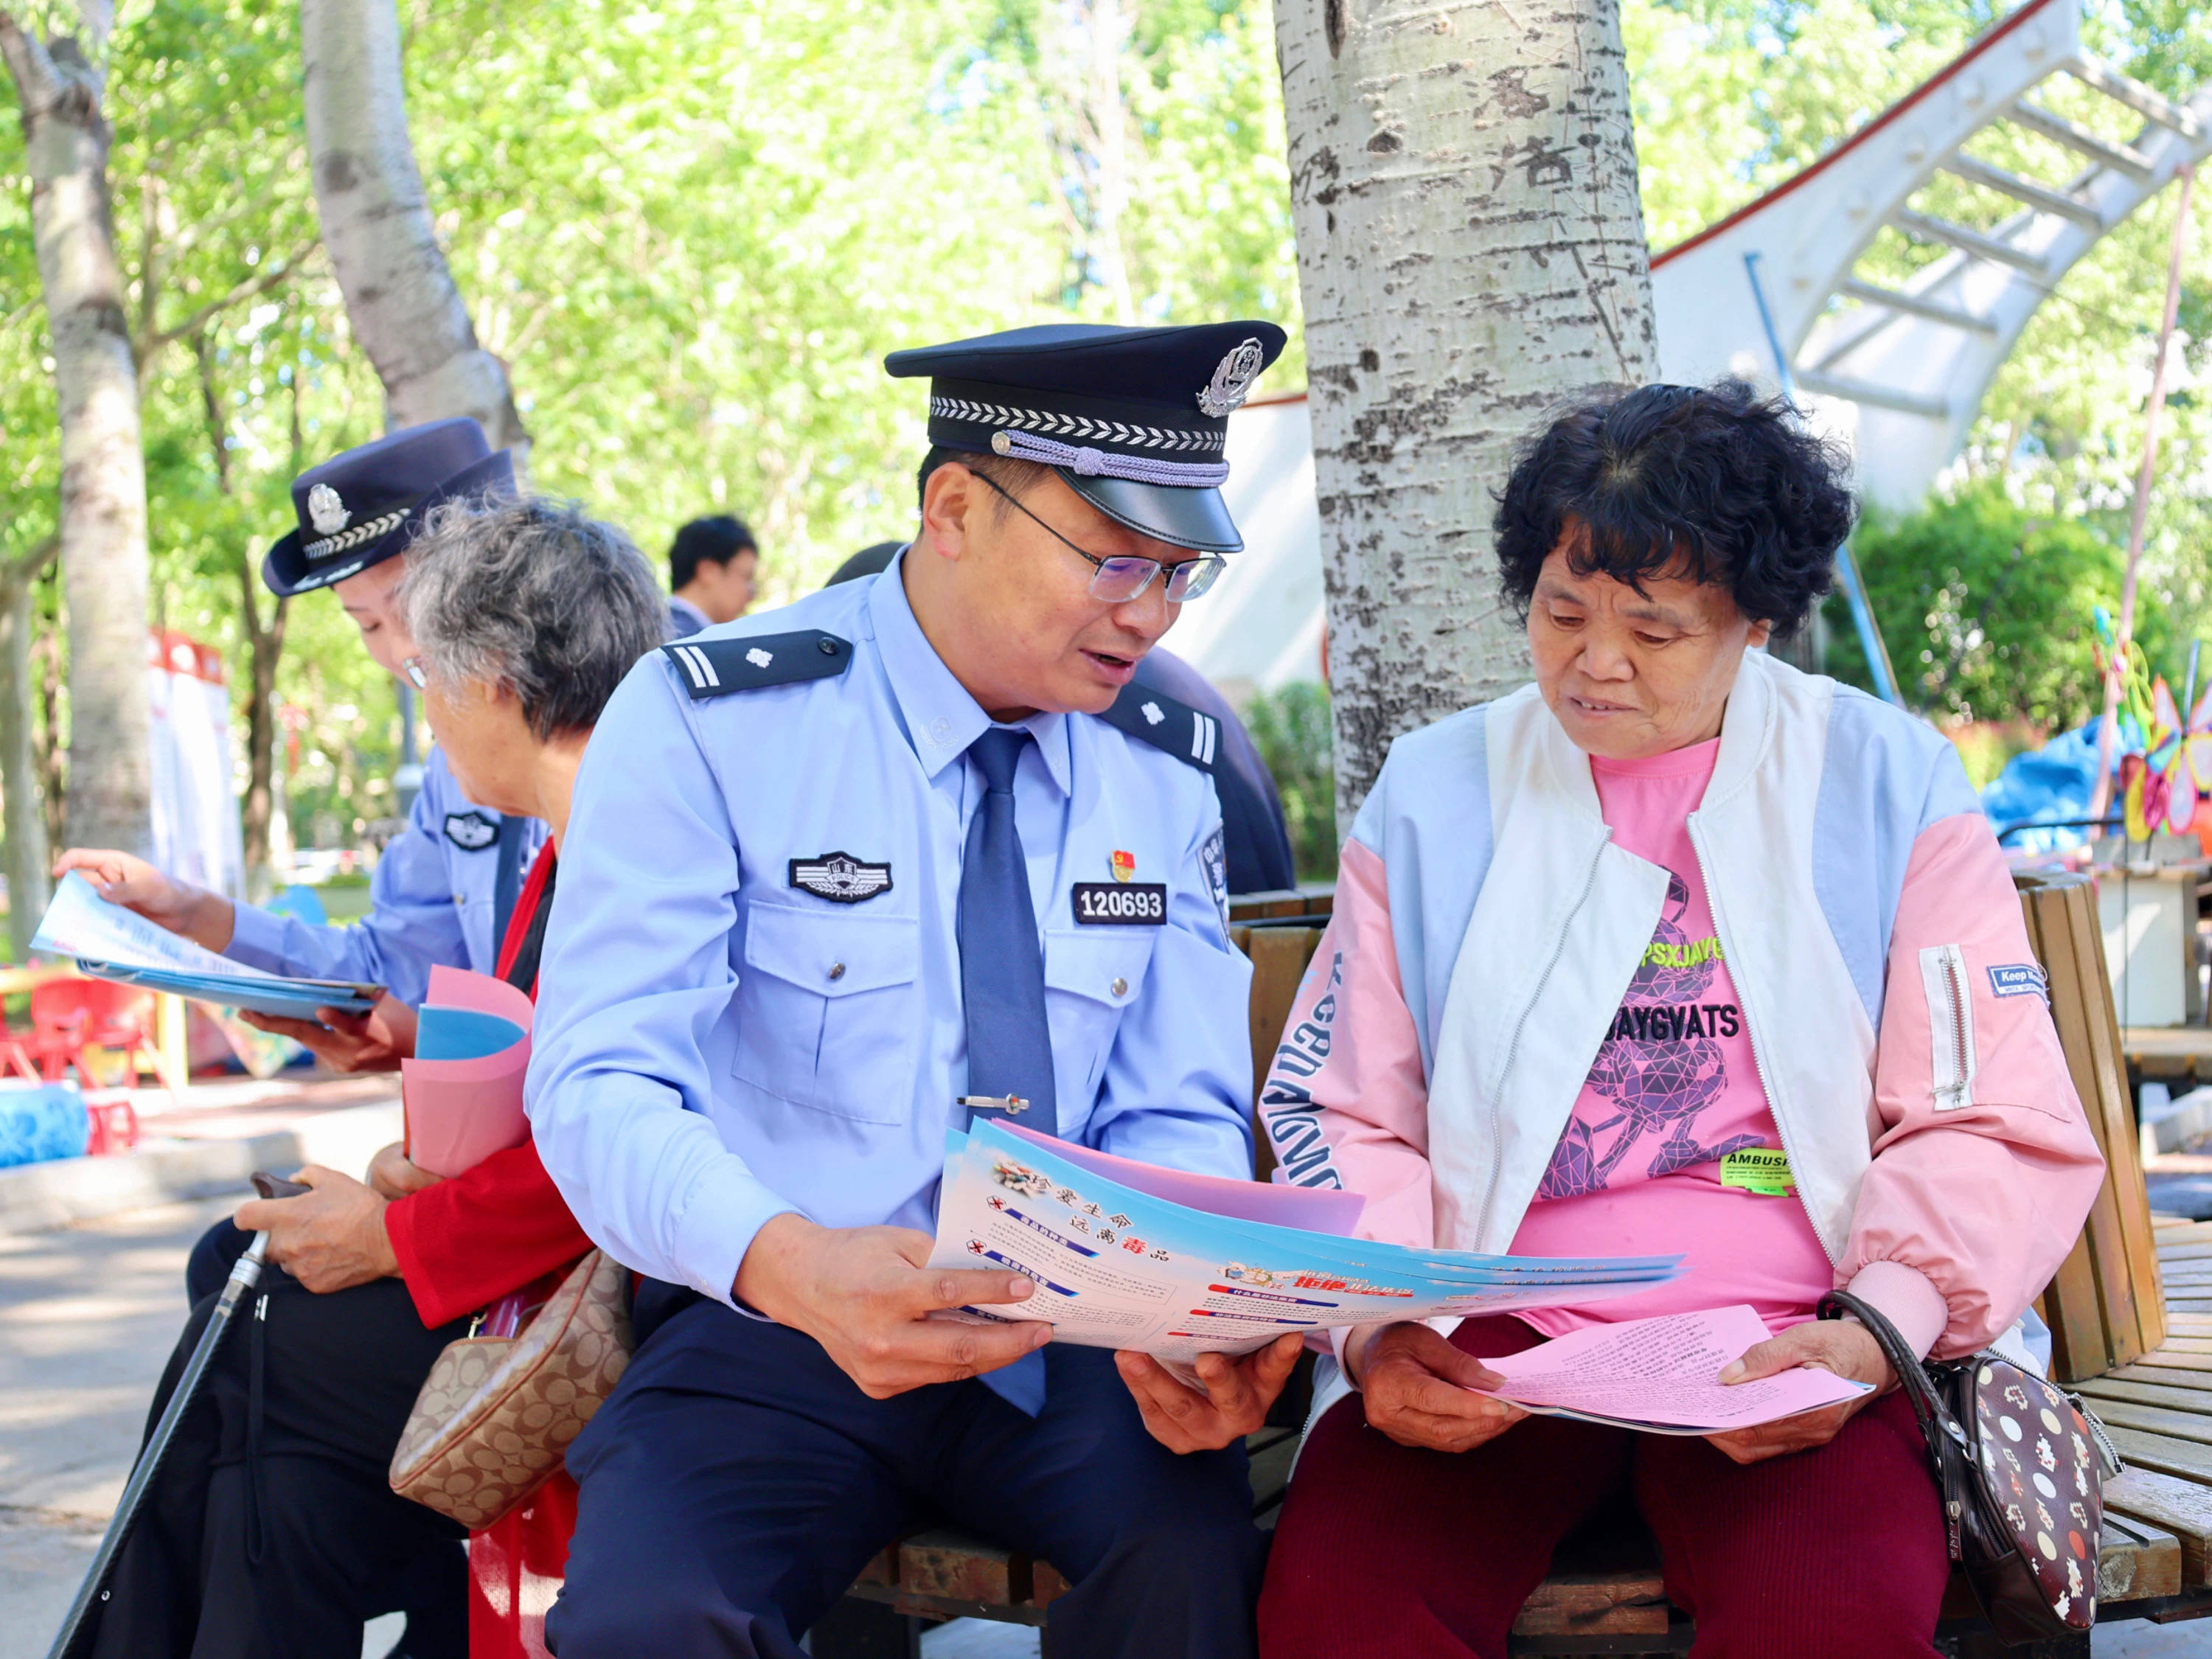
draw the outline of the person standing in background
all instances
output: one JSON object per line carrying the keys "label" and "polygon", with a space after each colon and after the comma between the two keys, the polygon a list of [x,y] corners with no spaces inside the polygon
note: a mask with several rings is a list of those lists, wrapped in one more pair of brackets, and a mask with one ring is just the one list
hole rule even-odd
{"label": "person standing in background", "polygon": [[732,621],[750,610],[757,592],[758,547],[751,532],[741,520],[726,514],[696,518],[678,530],[669,550],[671,638],[684,638],[708,627]]}

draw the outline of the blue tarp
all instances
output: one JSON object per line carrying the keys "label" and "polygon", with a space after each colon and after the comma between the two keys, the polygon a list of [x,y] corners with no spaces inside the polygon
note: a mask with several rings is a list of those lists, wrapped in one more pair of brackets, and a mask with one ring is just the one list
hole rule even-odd
{"label": "blue tarp", "polygon": [[[2084,726],[2052,739],[2041,750],[2015,756],[1980,795],[1984,810],[1998,830],[2023,821],[2063,821],[2088,816],[2095,780],[2099,720],[2094,718]],[[2007,848],[2045,853],[2080,845],[2086,837],[2080,829],[2021,831],[2005,842]]]}
{"label": "blue tarp", "polygon": [[74,1081],[34,1085],[13,1079],[0,1081],[0,1168],[85,1155],[88,1143],[89,1121],[79,1087]]}

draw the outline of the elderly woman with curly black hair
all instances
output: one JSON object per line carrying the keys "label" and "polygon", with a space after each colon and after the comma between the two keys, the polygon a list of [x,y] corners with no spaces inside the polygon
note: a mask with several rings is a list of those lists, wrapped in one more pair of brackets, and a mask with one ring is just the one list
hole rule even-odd
{"label": "elderly woman with curly black hair", "polygon": [[[2063,1060],[2006,866],[1951,745],[1911,715],[1765,654],[1769,637],[1805,621],[1853,517],[1840,456],[1740,383],[1652,387],[1572,408],[1525,449],[1496,518],[1505,596],[1524,615],[1534,684],[1398,739],[1345,845],[1334,911],[1262,1097],[1281,1179],[1365,1194],[1363,1232],[1402,1243],[1542,1255],[1685,1254],[1689,1272],[1668,1285],[1603,1304],[1467,1321],[1448,1336],[1419,1323],[1369,1326],[1340,1336],[1277,1532],[1261,1613],[1262,1655],[1503,1656],[1515,1615],[1565,1534],[1619,1492],[1631,1495],[1659,1540],[1670,1598],[1697,1618],[1698,1655],[1929,1656],[1948,1570],[1942,1522],[1914,1419],[1876,1342],[1861,1326],[1813,1317],[1824,1293],[1845,1287],[1889,1317],[1918,1352],[1950,1357],[1994,1343],[2027,1359],[2019,1323],[2075,1237],[2102,1170]],[[1477,1363],[1591,1324],[1748,1303],[1771,1333],[1721,1374],[1728,1382],[1813,1364],[1874,1386],[1850,1403],[1731,1433],[1676,1438],[1525,1413],[1480,1391],[1500,1380]]]}

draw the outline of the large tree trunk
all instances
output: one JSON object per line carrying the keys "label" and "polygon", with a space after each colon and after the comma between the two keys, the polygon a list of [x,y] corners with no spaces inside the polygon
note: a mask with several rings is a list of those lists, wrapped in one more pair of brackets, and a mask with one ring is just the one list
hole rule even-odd
{"label": "large tree trunk", "polygon": [[70,732],[65,835],[70,842],[150,851],[150,735],[147,629],[147,520],[137,383],[125,317],[124,284],[115,246],[106,172],[111,133],[101,110],[102,76],[70,35],[44,43],[0,10],[0,42],[19,96],[32,183],[33,234],[52,340],[61,435],[59,544],[69,625]]}
{"label": "large tree trunk", "polygon": [[354,333],[366,349],[386,391],[387,425],[399,427],[456,416],[473,416],[484,427],[493,446],[526,453],[528,439],[514,404],[505,365],[482,348],[439,244],[407,129],[398,21],[393,0],[301,0],[306,119],[313,181],[323,232]]}
{"label": "large tree trunk", "polygon": [[4,870],[9,887],[10,961],[19,964],[28,961],[30,943],[46,904],[49,859],[32,717],[34,673],[32,648],[35,622],[33,587],[58,551],[58,537],[0,572],[0,835],[4,835]]}
{"label": "large tree trunk", "polygon": [[1551,0],[1528,6],[1379,0],[1277,0],[1278,46],[1284,85],[1324,558],[1340,824],[1348,825],[1395,736],[1527,680],[1521,628],[1498,596],[1491,516],[1515,446],[1562,396],[1604,383],[1644,383],[1657,370],[1648,272],[1618,0]]}

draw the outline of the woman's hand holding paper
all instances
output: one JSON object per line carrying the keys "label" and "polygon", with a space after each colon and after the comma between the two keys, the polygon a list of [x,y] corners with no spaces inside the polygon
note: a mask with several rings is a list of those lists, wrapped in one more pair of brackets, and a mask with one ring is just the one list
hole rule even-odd
{"label": "woman's hand holding paper", "polygon": [[1126,1351],[1116,1353],[1116,1366],[1136,1402],[1147,1429],[1157,1441],[1176,1454],[1221,1449],[1260,1428],[1293,1370],[1304,1339],[1292,1333],[1239,1359],[1212,1352],[1198,1355],[1194,1365],[1206,1386],[1203,1393],[1192,1389],[1147,1354]]}
{"label": "woman's hand holding paper", "polygon": [[242,1230],[269,1234],[267,1260],[282,1267],[310,1291],[323,1295],[400,1273],[384,1223],[386,1200],[362,1183],[322,1166],[309,1165],[292,1177],[314,1189],[306,1194],[285,1199],[248,1200],[237,1211],[234,1222]]}
{"label": "woman's hand holding paper", "polygon": [[1753,1346],[1720,1373],[1720,1382],[1735,1385],[1805,1365],[1826,1370],[1843,1378],[1870,1385],[1869,1391],[1850,1401],[1747,1428],[1705,1437],[1739,1465],[1826,1445],[1854,1414],[1894,1386],[1899,1380],[1872,1334],[1853,1322],[1823,1320],[1801,1324]]}
{"label": "woman's hand holding paper", "polygon": [[1498,1388],[1504,1379],[1456,1348],[1426,1324],[1405,1322],[1356,1328],[1345,1345],[1345,1359],[1352,1379],[1361,1389],[1370,1425],[1401,1445],[1454,1452],[1468,1451],[1496,1437],[1529,1414],[1517,1407],[1476,1391]]}

